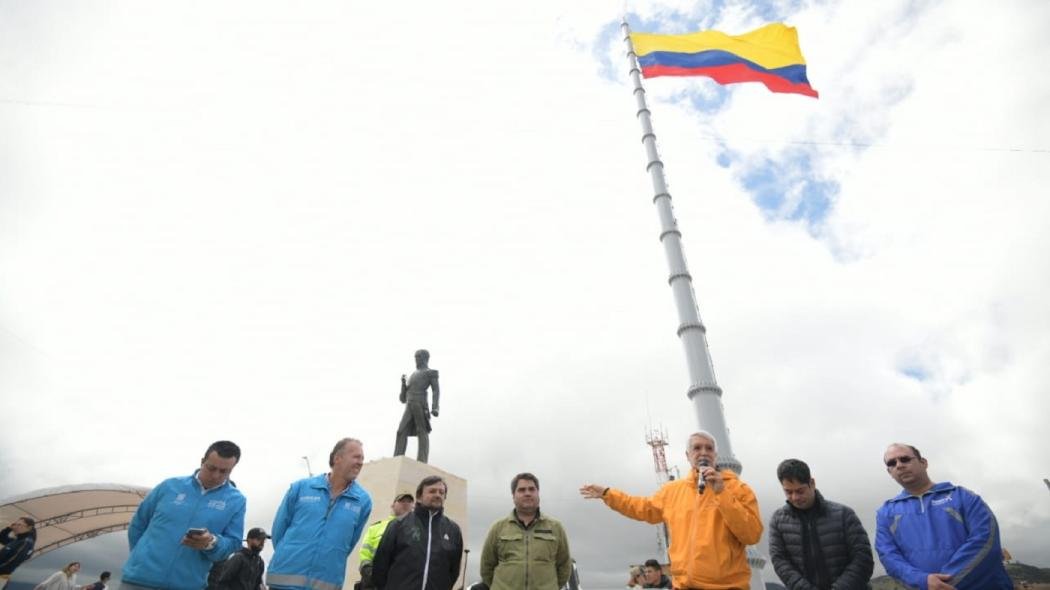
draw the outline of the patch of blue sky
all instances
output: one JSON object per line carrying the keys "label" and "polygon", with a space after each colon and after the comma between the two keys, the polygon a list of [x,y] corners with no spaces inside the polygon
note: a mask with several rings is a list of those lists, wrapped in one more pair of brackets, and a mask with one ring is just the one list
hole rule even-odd
{"label": "patch of blue sky", "polygon": [[922,366],[915,364],[908,364],[910,365],[899,366],[897,369],[899,373],[907,377],[916,381],[923,382],[930,378],[930,373]]}
{"label": "patch of blue sky", "polygon": [[[783,158],[776,159],[764,157],[756,163],[748,165],[741,178],[743,186],[751,195],[753,201],[769,220],[786,220],[804,223],[811,233],[815,233],[827,216],[840,189],[839,182],[820,178],[815,170],[812,153],[800,150],[788,150]],[[728,153],[725,159],[731,162],[734,154]]]}
{"label": "patch of blue sky", "polygon": [[735,154],[729,150],[722,148],[716,156],[716,163],[723,168],[729,168],[736,160]]}
{"label": "patch of blue sky", "polygon": [[[810,233],[816,235],[831,209],[840,190],[839,182],[819,177],[815,170],[816,155],[804,149],[790,150],[776,159],[765,157],[754,163],[745,155],[723,146],[716,156],[716,163],[723,168],[739,167],[742,184],[767,219],[795,221],[805,224]],[[711,0],[697,3],[689,10],[657,7],[643,15],[631,12],[626,16],[632,31],[658,32],[672,34],[723,28],[725,19],[754,21],[757,27],[759,23],[787,21],[802,6],[799,0],[761,0],[745,3],[738,0]],[[722,86],[710,80],[699,78],[692,83],[683,85],[680,90],[662,94],[659,101],[683,106],[706,120],[726,108],[734,86]],[[622,47],[623,41],[620,20],[615,20],[604,26],[591,49],[600,66],[600,74],[610,81],[626,83],[625,62],[613,59],[619,52],[610,50],[614,43]],[[651,85],[660,81],[645,81],[650,88],[650,108],[653,102]],[[745,31],[723,31],[731,34]]]}

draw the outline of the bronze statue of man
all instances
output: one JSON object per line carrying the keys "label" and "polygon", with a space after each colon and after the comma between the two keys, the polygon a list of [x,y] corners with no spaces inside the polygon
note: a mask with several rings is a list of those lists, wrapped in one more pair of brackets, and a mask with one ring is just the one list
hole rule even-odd
{"label": "bronze statue of man", "polygon": [[[417,461],[427,463],[429,451],[430,414],[437,418],[439,414],[439,395],[438,370],[428,368],[429,352],[422,349],[415,352],[416,369],[407,380],[405,375],[401,375],[401,384],[400,401],[406,405],[397,433],[394,456],[405,455],[408,436],[416,436],[418,440]],[[433,393],[433,411],[429,410],[427,400],[427,390],[429,386]]]}

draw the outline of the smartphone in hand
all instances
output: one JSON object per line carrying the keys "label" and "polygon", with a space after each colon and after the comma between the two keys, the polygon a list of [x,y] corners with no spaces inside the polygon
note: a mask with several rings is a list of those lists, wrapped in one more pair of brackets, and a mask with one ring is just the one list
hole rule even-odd
{"label": "smartphone in hand", "polygon": [[203,535],[207,533],[207,528],[189,528],[187,531],[185,536],[190,537],[194,537]]}

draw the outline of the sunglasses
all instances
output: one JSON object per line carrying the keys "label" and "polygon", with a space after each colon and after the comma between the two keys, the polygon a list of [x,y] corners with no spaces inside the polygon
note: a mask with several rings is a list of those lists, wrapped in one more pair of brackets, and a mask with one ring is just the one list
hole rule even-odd
{"label": "sunglasses", "polygon": [[908,456],[902,456],[902,457],[891,459],[885,463],[886,467],[891,469],[897,466],[898,462],[902,464],[907,464],[911,462],[916,457]]}

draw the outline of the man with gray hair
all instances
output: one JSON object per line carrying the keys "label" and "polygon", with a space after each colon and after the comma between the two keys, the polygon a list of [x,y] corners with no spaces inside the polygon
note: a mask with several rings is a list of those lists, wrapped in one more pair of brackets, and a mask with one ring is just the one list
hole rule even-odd
{"label": "man with gray hair", "polygon": [[372,501],[369,495],[356,481],[364,462],[363,445],[358,439],[344,438],[336,443],[329,457],[330,472],[297,481],[292,484],[280,505],[272,527],[273,555],[267,577],[268,587],[289,590],[337,590],[343,587],[347,557],[361,536],[372,510]]}
{"label": "man with gray hair", "polygon": [[711,589],[749,588],[751,574],[745,547],[760,541],[763,528],[756,497],[753,491],[730,470],[720,470],[716,467],[717,451],[715,439],[710,433],[701,431],[693,434],[688,439],[686,455],[692,468],[687,477],[665,484],[651,497],[631,496],[603,485],[587,484],[580,488],[581,495],[588,499],[601,498],[607,506],[630,518],[656,524],[662,522],[667,526],[671,540],[669,551],[674,588]]}

